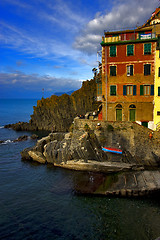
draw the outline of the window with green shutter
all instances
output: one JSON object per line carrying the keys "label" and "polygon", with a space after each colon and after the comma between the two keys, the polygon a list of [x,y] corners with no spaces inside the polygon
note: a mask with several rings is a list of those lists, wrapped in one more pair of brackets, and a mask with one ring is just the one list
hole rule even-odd
{"label": "window with green shutter", "polygon": [[146,76],[151,74],[151,64],[144,64],[144,75]]}
{"label": "window with green shutter", "polygon": [[111,85],[110,88],[110,96],[116,96],[116,85]]}
{"label": "window with green shutter", "polygon": [[134,54],[134,45],[127,45],[127,56],[133,56]]}
{"label": "window with green shutter", "polygon": [[136,92],[137,86],[135,85],[133,85],[133,96],[136,96]]}
{"label": "window with green shutter", "polygon": [[127,86],[125,85],[123,85],[123,95],[126,96],[127,94]]}
{"label": "window with green shutter", "polygon": [[144,86],[142,85],[140,85],[140,95],[143,95],[144,90],[143,92],[143,90]]}
{"label": "window with green shutter", "polygon": [[144,44],[144,55],[147,55],[151,54],[151,43],[148,43]]}
{"label": "window with green shutter", "polygon": [[154,85],[151,85],[151,88],[150,95],[154,96]]}
{"label": "window with green shutter", "polygon": [[110,76],[116,76],[116,66],[110,66]]}
{"label": "window with green shutter", "polygon": [[110,46],[110,57],[115,57],[116,55],[116,46]]}
{"label": "window with green shutter", "polygon": [[128,65],[127,68],[127,76],[133,76],[133,65]]}

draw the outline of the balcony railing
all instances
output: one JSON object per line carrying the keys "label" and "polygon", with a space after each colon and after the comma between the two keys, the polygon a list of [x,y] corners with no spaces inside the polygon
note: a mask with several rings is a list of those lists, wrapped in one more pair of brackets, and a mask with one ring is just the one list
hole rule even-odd
{"label": "balcony railing", "polygon": [[105,43],[109,43],[123,41],[128,41],[143,40],[155,39],[156,37],[156,33],[146,33],[148,34],[141,33],[123,34],[125,33],[114,36],[105,37],[101,40]]}

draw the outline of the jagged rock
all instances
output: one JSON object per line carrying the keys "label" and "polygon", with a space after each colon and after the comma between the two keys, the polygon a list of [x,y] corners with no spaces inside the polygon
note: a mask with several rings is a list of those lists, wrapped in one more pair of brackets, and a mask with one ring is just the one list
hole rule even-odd
{"label": "jagged rock", "polygon": [[33,150],[33,148],[31,147],[29,148],[27,148],[22,151],[21,152],[21,156],[22,160],[26,160],[29,161],[33,160],[31,156],[29,155],[29,151]]}
{"label": "jagged rock", "polygon": [[29,152],[28,150],[28,155],[31,157],[33,161],[36,161],[40,163],[46,163],[46,159],[45,158],[41,152],[37,152],[37,151],[30,150]]}
{"label": "jagged rock", "polygon": [[38,135],[34,134],[33,135],[32,134],[30,138],[33,139],[37,139],[38,137]]}
{"label": "jagged rock", "polygon": [[21,122],[14,124],[9,124],[4,127],[6,128],[12,128],[18,131],[26,130],[30,131],[37,130],[45,130],[55,132],[67,132],[69,129],[74,119],[78,115],[85,115],[86,112],[96,110],[100,104],[95,100],[96,94],[96,84],[95,80],[88,80],[82,83],[82,87],[78,90],[74,92],[70,95],[64,94],[61,96],[52,95],[50,98],[42,99],[37,101],[37,106],[33,107],[34,111],[29,122],[30,123],[25,122]]}
{"label": "jagged rock", "polygon": [[22,135],[24,136],[21,136],[14,140],[13,142],[25,141],[29,138],[28,137],[27,135]]}

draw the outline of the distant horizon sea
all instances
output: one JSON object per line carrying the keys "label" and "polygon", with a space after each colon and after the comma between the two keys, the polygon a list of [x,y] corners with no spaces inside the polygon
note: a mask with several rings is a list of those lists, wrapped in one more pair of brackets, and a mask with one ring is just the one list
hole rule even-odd
{"label": "distant horizon sea", "polygon": [[[57,168],[51,165],[44,165],[33,162],[22,161],[20,153],[23,149],[34,146],[37,141],[30,138],[33,132],[17,132],[11,129],[4,128],[4,125],[21,121],[29,121],[31,113],[33,115],[33,108],[37,103],[37,99],[0,99],[0,140],[4,141],[0,145],[0,240],[97,240],[154,240],[160,237],[160,199],[150,198],[113,198],[81,194],[77,194],[75,190],[76,179],[83,183],[93,173],[79,172]],[[14,142],[15,139],[23,135],[29,135],[28,141]]]}

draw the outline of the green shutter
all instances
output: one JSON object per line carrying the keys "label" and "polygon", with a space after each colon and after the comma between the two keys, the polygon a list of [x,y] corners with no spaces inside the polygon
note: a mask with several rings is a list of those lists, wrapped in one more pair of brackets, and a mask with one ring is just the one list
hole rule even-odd
{"label": "green shutter", "polygon": [[134,54],[134,45],[127,45],[127,56],[133,56]]}
{"label": "green shutter", "polygon": [[130,76],[133,76],[133,65],[130,65]]}
{"label": "green shutter", "polygon": [[110,95],[112,96],[116,96],[116,86],[114,85],[112,86],[110,86]]}
{"label": "green shutter", "polygon": [[136,111],[137,110],[133,109],[128,110],[130,111],[130,121],[133,121],[134,123],[135,119],[135,115]]}
{"label": "green shutter", "polygon": [[116,109],[116,120],[118,121],[122,121],[122,109]]}
{"label": "green shutter", "polygon": [[151,91],[150,95],[152,95],[153,97],[154,93],[154,85],[151,85]]}
{"label": "green shutter", "polygon": [[151,54],[151,43],[147,43],[145,44],[144,45],[144,55]]}
{"label": "green shutter", "polygon": [[135,97],[136,93],[136,85],[133,85],[133,94]]}
{"label": "green shutter", "polygon": [[110,66],[110,76],[116,76],[116,66]]}
{"label": "green shutter", "polygon": [[125,85],[123,85],[123,95],[127,95],[127,86]]}
{"label": "green shutter", "polygon": [[116,55],[116,46],[111,46],[110,49],[110,57],[115,57]]}
{"label": "green shutter", "polygon": [[145,64],[144,67],[144,75],[146,76],[151,74],[151,64]]}
{"label": "green shutter", "polygon": [[140,95],[144,95],[144,91],[142,90],[144,90],[144,86],[142,85],[140,85]]}

